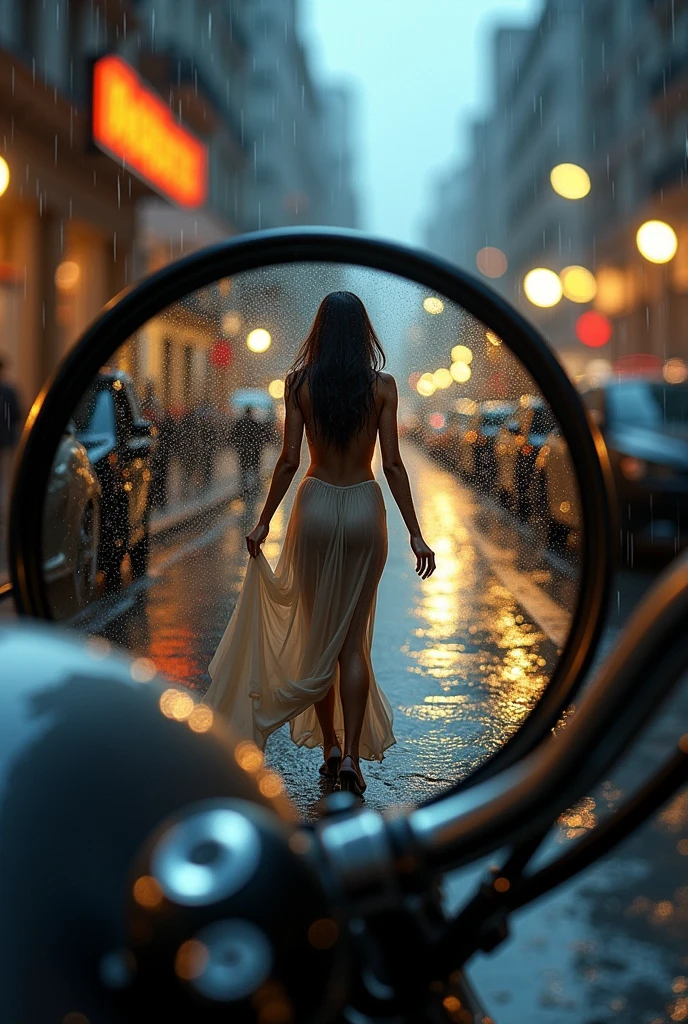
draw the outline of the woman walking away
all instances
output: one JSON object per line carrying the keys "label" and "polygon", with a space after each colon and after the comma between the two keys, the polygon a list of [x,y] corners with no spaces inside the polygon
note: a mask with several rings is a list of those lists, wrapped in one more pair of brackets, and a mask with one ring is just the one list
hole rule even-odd
{"label": "woman walking away", "polygon": [[[394,743],[391,706],[375,679],[370,659],[377,589],[387,555],[386,513],[380,488],[370,467],[378,434],[384,472],[409,532],[418,574],[425,580],[435,569],[434,554],[422,538],[398,444],[396,382],[380,369],[386,359],[362,301],[351,292],[334,292],[323,301],[285,382],[286,414],[283,445],[259,522],[246,539],[250,557],[245,580],[234,613],[208,669],[212,680],[205,702],[228,716],[239,733],[251,737],[262,750],[270,734],[288,721],[293,742],[300,746],[324,746],[321,774],[361,796],[366,787],[358,758],[382,761],[385,750]],[[297,491],[277,566],[273,572],[261,549],[273,517],[299,466],[304,426],[311,463]]]}

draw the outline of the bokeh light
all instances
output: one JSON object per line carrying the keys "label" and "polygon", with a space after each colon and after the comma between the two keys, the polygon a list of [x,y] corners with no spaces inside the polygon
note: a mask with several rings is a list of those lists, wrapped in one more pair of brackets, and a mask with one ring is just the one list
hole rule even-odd
{"label": "bokeh light", "polygon": [[444,309],[444,304],[442,300],[435,296],[427,296],[423,302],[423,307],[427,313],[434,315],[438,315],[442,313]]}
{"label": "bokeh light", "polygon": [[535,268],[526,274],[523,283],[525,293],[530,302],[537,306],[545,308],[554,306],[561,300],[563,292],[562,284],[558,275],[548,268]]}
{"label": "bokeh light", "polygon": [[250,350],[258,353],[266,351],[269,347],[271,343],[271,336],[269,332],[262,328],[251,330],[247,338],[247,345]]}
{"label": "bokeh light", "polygon": [[237,311],[227,311],[222,318],[222,328],[223,334],[229,337],[233,337],[237,335],[241,329],[242,321],[241,314]]}
{"label": "bokeh light", "polygon": [[273,379],[268,386],[268,391],[271,397],[277,400],[284,398],[285,388],[285,384],[283,380],[279,379]]}
{"label": "bokeh light", "polygon": [[461,361],[456,361],[452,363],[450,370],[451,377],[458,383],[465,383],[470,379],[472,372],[470,366]]}
{"label": "bokeh light", "polygon": [[636,241],[639,252],[649,261],[658,264],[669,262],[675,254],[678,246],[677,235],[670,225],[662,221],[656,220],[650,220],[641,225],[636,234]]}
{"label": "bokeh light", "polygon": [[56,288],[61,291],[70,291],[78,286],[81,276],[81,271],[78,263],[72,260],[67,260],[60,263],[55,270],[54,281]]}
{"label": "bokeh light", "polygon": [[688,378],[688,366],[683,359],[677,357],[671,358],[664,364],[663,371],[663,376],[666,382],[670,384],[677,384],[685,382]]}
{"label": "bokeh light", "polygon": [[550,180],[554,191],[563,197],[572,200],[584,198],[590,192],[591,184],[589,175],[581,166],[571,163],[562,163],[553,168],[550,175]]}
{"label": "bokeh light", "polygon": [[435,384],[438,389],[445,389],[451,386],[453,379],[451,372],[445,368],[440,368],[434,372],[433,379]]}
{"label": "bokeh light", "polygon": [[571,301],[578,303],[587,303],[593,300],[597,292],[597,285],[594,275],[583,266],[573,265],[563,269],[560,274],[564,296]]}
{"label": "bokeh light", "polygon": [[437,390],[437,386],[431,373],[423,373],[417,383],[416,389],[419,394],[424,397],[430,397]]}
{"label": "bokeh light", "polygon": [[591,310],[582,314],[577,320],[575,328],[576,335],[583,344],[589,347],[600,347],[604,345],[610,340],[612,333],[612,324],[605,316],[598,312]]}
{"label": "bokeh light", "polygon": [[609,316],[618,315],[624,311],[627,300],[627,283],[624,271],[615,267],[599,267],[596,274],[597,292],[595,298],[595,305],[599,312]]}
{"label": "bokeh light", "polygon": [[446,423],[446,418],[444,414],[437,412],[431,414],[428,418],[428,422],[433,429],[441,429],[445,427]]}
{"label": "bokeh light", "polygon": [[498,248],[490,246],[486,246],[479,250],[476,256],[476,265],[478,270],[485,276],[492,278],[498,278],[504,275],[508,268],[508,261],[504,252]]}
{"label": "bokeh light", "polygon": [[452,348],[451,353],[452,362],[462,362],[469,365],[472,362],[473,356],[471,349],[464,345],[457,345]]}
{"label": "bokeh light", "polygon": [[8,163],[4,158],[0,157],[0,196],[4,195],[9,185],[10,179],[10,171]]}

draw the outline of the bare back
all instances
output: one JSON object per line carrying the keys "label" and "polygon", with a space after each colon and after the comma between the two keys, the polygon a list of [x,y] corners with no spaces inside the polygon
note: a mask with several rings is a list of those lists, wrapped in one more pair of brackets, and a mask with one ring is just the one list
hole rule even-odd
{"label": "bare back", "polygon": [[[352,438],[345,450],[325,445],[321,437],[316,434],[311,400],[307,381],[303,384],[299,394],[302,416],[310,458],[310,465],[306,475],[316,477],[334,485],[347,486],[375,478],[371,466],[379,431],[384,463],[386,450],[390,446],[384,443],[383,437],[393,444],[397,443],[396,414],[396,385],[392,376],[386,373],[378,373],[373,389],[375,408],[358,434]],[[390,414],[393,420],[393,430],[389,429]],[[287,440],[287,424],[285,424],[285,443]]]}

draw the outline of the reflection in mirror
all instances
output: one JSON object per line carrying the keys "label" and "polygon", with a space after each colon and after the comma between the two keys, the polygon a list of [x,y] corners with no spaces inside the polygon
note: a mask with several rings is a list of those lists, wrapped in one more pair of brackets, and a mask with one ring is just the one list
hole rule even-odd
{"label": "reflection in mirror", "polygon": [[[285,377],[324,297],[334,290],[350,290],[363,300],[398,385],[400,442],[424,539],[435,552],[437,569],[427,580],[417,577],[408,534],[375,450],[372,467],[387,511],[388,552],[374,607],[371,696],[392,708],[394,741],[382,760],[360,760],[372,807],[426,800],[471,773],[505,743],[531,713],[552,676],[578,601],[580,501],[568,448],[553,412],[504,339],[447,299],[397,276],[353,266],[294,264],[246,272],[187,296],[142,327],[101,370],[81,399],[57,448],[45,508],[43,566],[54,618],[123,646],[151,663],[200,701],[210,685],[208,669],[233,613],[247,570],[246,536],[256,525],[282,441]],[[269,737],[264,756],[306,818],[315,818],[331,783],[318,772],[323,761],[316,717],[311,715],[314,733],[296,729],[297,747],[286,724]],[[310,463],[305,437],[300,467],[276,514],[262,550],[272,572],[279,562],[294,501]],[[244,713],[236,723],[251,742],[251,683],[234,659],[235,688],[244,690]],[[193,702],[174,700],[162,711],[207,729],[211,714],[192,713]],[[265,623],[244,614],[245,641],[264,642]],[[311,644],[329,644],[335,680],[340,640],[311,631]],[[264,771],[262,756],[249,744],[239,748],[255,770]],[[259,620],[255,594],[246,600]],[[276,785],[274,772],[268,772],[265,785]],[[302,557],[315,559],[313,543]]]}

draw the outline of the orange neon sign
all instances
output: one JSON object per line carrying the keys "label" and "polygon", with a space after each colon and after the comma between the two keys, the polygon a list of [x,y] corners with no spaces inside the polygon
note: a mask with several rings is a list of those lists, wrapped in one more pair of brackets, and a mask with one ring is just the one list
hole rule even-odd
{"label": "orange neon sign", "polygon": [[190,132],[175,121],[172,111],[127,62],[116,56],[109,55],[95,61],[93,73],[92,116],[91,128],[93,141],[96,145],[166,197],[186,208],[197,208],[205,203],[208,193],[208,148]]}

